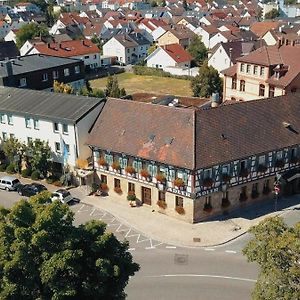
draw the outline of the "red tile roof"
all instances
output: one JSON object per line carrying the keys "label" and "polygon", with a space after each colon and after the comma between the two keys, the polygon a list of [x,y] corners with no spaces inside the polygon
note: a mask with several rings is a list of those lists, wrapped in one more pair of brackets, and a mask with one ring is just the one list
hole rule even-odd
{"label": "red tile roof", "polygon": [[250,30],[258,36],[261,37],[268,31],[272,29],[276,29],[279,27],[280,23],[281,22],[275,21],[266,21],[262,22],[257,22],[253,24],[250,26]]}
{"label": "red tile roof", "polygon": [[90,54],[94,53],[98,53],[99,51],[98,47],[89,40],[87,39],[83,39],[85,40],[77,40],[65,41],[58,44],[59,43],[41,44],[37,44],[34,46],[39,53],[49,55],[63,57],[72,57],[82,55]]}
{"label": "red tile roof", "polygon": [[192,60],[192,57],[181,45],[177,44],[171,44],[161,47],[161,48],[178,63],[190,61]]}

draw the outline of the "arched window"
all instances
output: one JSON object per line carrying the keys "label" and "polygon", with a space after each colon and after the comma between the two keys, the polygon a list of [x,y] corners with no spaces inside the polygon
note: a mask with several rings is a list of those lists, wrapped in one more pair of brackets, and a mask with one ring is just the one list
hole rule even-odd
{"label": "arched window", "polygon": [[245,90],[245,82],[246,81],[242,80],[240,82],[240,91],[244,92]]}
{"label": "arched window", "polygon": [[259,86],[259,96],[265,96],[265,85],[261,84]]}

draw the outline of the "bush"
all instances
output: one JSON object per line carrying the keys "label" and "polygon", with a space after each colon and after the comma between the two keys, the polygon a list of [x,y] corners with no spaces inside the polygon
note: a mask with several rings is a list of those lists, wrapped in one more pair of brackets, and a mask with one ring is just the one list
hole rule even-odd
{"label": "bush", "polygon": [[8,174],[12,174],[16,173],[15,166],[13,163],[11,163],[7,166],[6,171]]}
{"label": "bush", "polygon": [[185,214],[185,211],[183,207],[181,206],[176,206],[176,208],[175,209],[178,214],[183,215]]}
{"label": "bush", "polygon": [[136,200],[136,196],[134,192],[130,191],[129,193],[128,191],[127,200],[130,201],[135,201]]}
{"label": "bush", "polygon": [[99,188],[99,184],[94,182],[94,183],[91,184],[91,191],[92,193],[96,193],[97,192]]}
{"label": "bush", "polygon": [[0,167],[0,172],[2,172],[6,171],[7,165],[5,164],[1,164]]}
{"label": "bush", "polygon": [[114,190],[117,194],[121,195],[122,193],[122,189],[119,187],[115,187]]}
{"label": "bush", "polygon": [[31,169],[27,168],[25,170],[24,168],[21,172],[22,177],[26,178],[30,177],[32,172]]}
{"label": "bush", "polygon": [[53,181],[52,185],[53,183],[53,185],[58,187],[62,187],[62,185],[61,181],[57,180],[55,181]]}
{"label": "bush", "polygon": [[50,175],[46,180],[47,183],[51,184],[55,182],[55,181],[59,181],[59,177],[55,175]]}
{"label": "bush", "polygon": [[157,204],[160,208],[165,209],[167,208],[167,206],[166,202],[162,200],[158,200],[157,203]]}
{"label": "bush", "polygon": [[34,180],[39,180],[41,177],[41,175],[39,171],[38,170],[34,170],[31,174],[31,179]]}

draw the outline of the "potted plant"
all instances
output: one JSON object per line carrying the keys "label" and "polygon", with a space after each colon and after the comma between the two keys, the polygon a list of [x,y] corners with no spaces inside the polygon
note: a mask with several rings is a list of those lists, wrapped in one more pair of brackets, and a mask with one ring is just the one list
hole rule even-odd
{"label": "potted plant", "polygon": [[115,172],[119,172],[120,168],[120,167],[119,163],[114,161],[111,166],[112,168]]}
{"label": "potted plant", "polygon": [[117,194],[121,195],[122,193],[122,191],[121,187],[115,187],[114,190]]}
{"label": "potted plant", "polygon": [[166,202],[162,200],[158,200],[157,203],[157,204],[160,208],[165,209],[167,208],[167,206]]}
{"label": "potted plant", "polygon": [[239,201],[240,200],[242,202],[246,201],[248,198],[246,194],[247,193],[242,192],[240,195]]}
{"label": "potted plant", "polygon": [[135,192],[131,191],[129,191],[127,196],[127,200],[128,200],[131,207],[135,206],[136,198]]}
{"label": "potted plant", "polygon": [[140,172],[140,174],[143,180],[147,180],[150,176],[150,175],[147,169],[142,169]]}
{"label": "potted plant", "polygon": [[132,175],[136,173],[136,171],[134,167],[130,165],[128,165],[125,169],[125,170],[127,174]]}
{"label": "potted plant", "polygon": [[99,187],[99,184],[94,182],[91,184],[91,191],[90,195],[96,195],[98,191]]}
{"label": "potted plant", "polygon": [[249,173],[248,169],[244,168],[245,169],[241,169],[239,175],[244,178],[248,177]]}
{"label": "potted plant", "polygon": [[261,173],[265,173],[267,170],[267,166],[263,164],[259,164],[257,168],[257,172]]}
{"label": "potted plant", "polygon": [[176,178],[173,183],[175,187],[175,188],[179,188],[179,189],[184,187],[184,183],[183,179],[179,178]]}
{"label": "potted plant", "polygon": [[228,208],[226,207],[230,206],[231,203],[230,202],[227,198],[222,198],[222,203],[221,204],[222,208]]}
{"label": "potted plant", "polygon": [[103,182],[103,183],[100,184],[100,190],[104,192],[107,192],[109,189],[107,184]]}
{"label": "potted plant", "polygon": [[107,169],[107,162],[106,161],[102,156],[98,161],[99,166],[105,169]]}
{"label": "potted plant", "polygon": [[222,176],[222,181],[226,183],[229,182],[230,182],[231,178],[231,176],[229,174],[225,173],[223,173]]}
{"label": "potted plant", "polygon": [[183,207],[181,206],[176,206],[175,209],[178,214],[183,215],[185,214],[185,211]]}
{"label": "potted plant", "polygon": [[203,186],[208,188],[212,186],[214,182],[212,178],[208,177],[206,178],[204,178],[203,181]]}
{"label": "potted plant", "polygon": [[275,167],[278,168],[283,168],[284,166],[284,161],[281,159],[277,159],[275,162]]}
{"label": "potted plant", "polygon": [[270,186],[265,186],[263,189],[262,193],[265,195],[268,195],[271,191],[272,190],[268,187]]}
{"label": "potted plant", "polygon": [[203,211],[210,213],[211,212],[213,208],[211,204],[209,203],[205,203],[204,206]]}
{"label": "potted plant", "polygon": [[160,172],[161,173],[157,173],[156,178],[157,182],[160,183],[165,183],[166,179],[165,175],[164,174]]}

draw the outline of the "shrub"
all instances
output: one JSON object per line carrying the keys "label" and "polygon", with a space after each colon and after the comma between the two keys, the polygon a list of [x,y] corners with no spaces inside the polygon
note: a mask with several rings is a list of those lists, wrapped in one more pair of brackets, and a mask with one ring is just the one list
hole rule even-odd
{"label": "shrub", "polygon": [[131,165],[130,165],[126,167],[125,170],[127,173],[132,174],[136,173],[135,167],[134,169]]}
{"label": "shrub", "polygon": [[122,189],[119,187],[115,187],[114,190],[117,194],[121,195],[122,193]]}
{"label": "shrub", "polygon": [[11,163],[7,166],[6,171],[8,174],[12,174],[16,173],[15,166],[13,163]]}
{"label": "shrub", "polygon": [[100,184],[100,187],[101,191],[105,191],[105,192],[109,190],[108,185],[107,184],[103,182],[103,183]]}
{"label": "shrub", "polygon": [[222,202],[221,205],[224,209],[225,208],[229,206],[231,205],[229,204],[231,204],[229,200],[225,198],[222,198]]}
{"label": "shrub", "polygon": [[275,167],[278,168],[283,168],[284,166],[284,161],[281,159],[277,159],[275,163]]}
{"label": "shrub", "polygon": [[290,159],[290,163],[295,164],[295,163],[299,163],[300,162],[299,157],[296,156],[292,156]]}
{"label": "shrub", "polygon": [[120,170],[120,166],[118,162],[113,162],[112,165],[113,170]]}
{"label": "shrub", "polygon": [[55,181],[59,181],[59,177],[55,175],[50,175],[50,176],[46,178],[46,182],[50,184],[54,183]]}
{"label": "shrub", "polygon": [[143,177],[148,178],[150,175],[148,171],[149,170],[143,169],[140,171],[140,175]]}
{"label": "shrub", "polygon": [[31,174],[31,179],[34,180],[39,180],[41,177],[41,175],[39,171],[38,170],[34,170]]}
{"label": "shrub", "polygon": [[205,178],[203,181],[203,185],[206,187],[211,187],[213,184],[213,179],[211,178]]}
{"label": "shrub", "polygon": [[136,196],[134,192],[130,191],[129,191],[127,196],[127,200],[130,201],[135,201],[136,200]]}
{"label": "shrub", "polygon": [[62,185],[61,181],[57,180],[55,181],[53,181],[52,185],[53,183],[53,185],[58,187],[62,187]]}
{"label": "shrub", "polygon": [[176,208],[175,209],[178,214],[183,215],[185,214],[185,211],[183,207],[181,206],[176,206]]}
{"label": "shrub", "polygon": [[174,183],[174,186],[179,187],[183,187],[184,185],[184,181],[180,178],[176,178],[173,183]]}
{"label": "shrub", "polygon": [[94,182],[91,184],[91,192],[93,193],[97,192],[97,191],[99,188],[99,184]]}
{"label": "shrub", "polygon": [[164,174],[163,173],[159,173],[156,175],[156,179],[158,182],[162,182],[162,183],[166,181],[166,178]]}
{"label": "shrub", "polygon": [[80,169],[84,169],[88,167],[88,161],[86,159],[82,159],[78,158],[76,161],[76,167]]}
{"label": "shrub", "polygon": [[102,157],[98,160],[98,164],[101,166],[106,167],[107,165],[107,164],[106,160]]}
{"label": "shrub", "polygon": [[211,204],[209,203],[205,203],[204,206],[203,210],[207,212],[211,212],[212,210],[213,209]]}
{"label": "shrub", "polygon": [[28,168],[25,169],[24,168],[21,172],[22,177],[27,178],[31,176],[32,170]]}
{"label": "shrub", "polygon": [[167,208],[167,206],[166,202],[162,200],[158,200],[157,203],[157,204],[160,208],[165,209]]}
{"label": "shrub", "polygon": [[246,169],[242,169],[239,174],[240,176],[244,178],[248,177],[249,173],[250,172]]}
{"label": "shrub", "polygon": [[6,171],[7,165],[5,164],[0,164],[0,172],[2,172]]}

